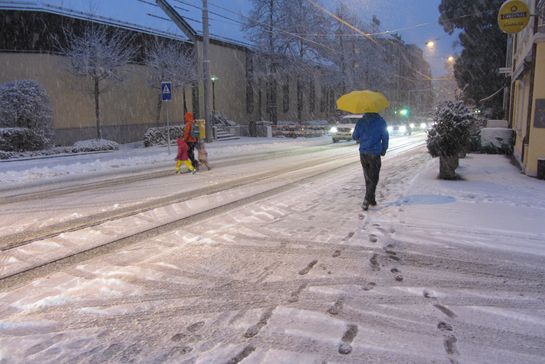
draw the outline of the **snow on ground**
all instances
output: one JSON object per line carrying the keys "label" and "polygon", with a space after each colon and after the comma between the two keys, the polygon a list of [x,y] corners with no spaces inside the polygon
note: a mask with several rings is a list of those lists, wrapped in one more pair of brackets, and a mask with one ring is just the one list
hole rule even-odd
{"label": "snow on ground", "polygon": [[423,150],[384,159],[378,198],[379,206],[364,214],[360,209],[363,181],[357,164],[302,184],[282,193],[86,261],[0,293],[0,362],[70,362],[313,363],[543,363],[545,356],[545,227],[543,223],[545,196],[543,182],[523,176],[504,156],[472,155],[461,161],[459,172],[465,181],[437,181],[438,161],[430,159]]}
{"label": "snow on ground", "polygon": [[[453,229],[458,234],[471,234],[474,227],[481,234],[489,234],[491,239],[486,246],[512,250],[545,256],[545,226],[542,219],[545,214],[545,185],[542,181],[525,176],[502,155],[477,155],[473,154],[462,160],[457,172],[464,181],[441,181],[434,179],[438,170],[438,160],[432,160],[425,170],[413,183],[412,187],[402,199],[394,202],[402,208],[405,224],[435,231],[440,230],[446,234],[446,230]],[[459,240],[461,244],[473,245],[471,240]],[[478,241],[479,246],[483,246],[484,242]],[[514,241],[509,241],[512,236]]]}
{"label": "snow on ground", "polygon": [[[162,168],[172,165],[177,152],[175,144],[171,146],[170,155],[166,146],[159,146],[144,148],[138,143],[119,146],[121,150],[104,153],[96,153],[92,154],[56,156],[49,158],[42,158],[20,161],[15,160],[5,161],[0,161],[0,185],[9,187],[38,181],[56,180],[72,176],[82,177],[88,175],[115,173],[126,171],[139,171],[151,168]],[[216,142],[206,145],[210,160],[242,156],[259,152],[272,152],[285,150],[291,148],[327,144],[331,143],[331,137],[325,136],[318,138],[300,138],[296,139],[272,138],[256,138],[242,137],[238,140]]]}

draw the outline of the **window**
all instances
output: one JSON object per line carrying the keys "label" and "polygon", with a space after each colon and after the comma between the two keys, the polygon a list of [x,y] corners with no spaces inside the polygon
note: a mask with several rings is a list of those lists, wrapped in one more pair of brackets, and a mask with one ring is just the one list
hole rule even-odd
{"label": "window", "polygon": [[246,110],[248,114],[253,114],[254,110],[254,85],[253,76],[254,71],[253,66],[253,57],[251,53],[247,52],[246,55]]}
{"label": "window", "polygon": [[323,85],[321,88],[320,111],[321,113],[325,112],[327,108],[327,100],[328,96],[327,93],[327,87],[326,89]]}
{"label": "window", "polygon": [[314,80],[310,80],[309,87],[309,112],[312,113],[314,112],[315,108],[316,97],[315,90],[315,85]]}
{"label": "window", "polygon": [[283,112],[285,113],[289,112],[290,96],[290,94],[289,77],[284,84],[283,87]]}
{"label": "window", "polygon": [[333,90],[329,90],[329,110],[330,112],[334,112],[336,107],[335,102],[335,97],[334,92]]}

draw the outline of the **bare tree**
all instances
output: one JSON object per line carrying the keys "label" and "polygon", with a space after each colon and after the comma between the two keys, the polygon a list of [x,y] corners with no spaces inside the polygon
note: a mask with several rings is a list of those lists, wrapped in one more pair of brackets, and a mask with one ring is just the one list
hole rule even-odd
{"label": "bare tree", "polygon": [[243,29],[250,33],[250,38],[261,52],[262,56],[266,63],[263,68],[266,70],[267,90],[267,108],[270,120],[276,125],[277,121],[277,84],[275,75],[277,66],[275,60],[279,54],[282,54],[282,45],[278,44],[278,38],[277,33],[282,10],[281,5],[281,0],[253,0],[253,7],[247,22]]}
{"label": "bare tree", "polygon": [[158,99],[156,113],[156,124],[159,125],[162,106],[162,99],[160,89],[160,85],[161,81],[171,81],[173,88],[181,88],[183,94],[184,114],[187,109],[185,93],[185,87],[196,82],[197,78],[195,63],[195,57],[193,51],[171,41],[162,40],[156,40],[147,55],[145,62],[152,71],[149,78],[149,83],[152,88],[157,90]]}
{"label": "bare tree", "polygon": [[315,50],[323,46],[318,40],[321,35],[309,33],[326,33],[330,25],[323,14],[305,0],[252,0],[253,7],[246,25],[244,29],[250,33],[250,37],[265,60],[266,64],[264,75],[267,81],[267,101],[269,116],[274,124],[277,119],[277,97],[278,79],[285,79],[286,75],[295,76],[297,84],[298,116],[301,121],[303,92],[304,85],[303,80],[309,76],[308,70],[313,70],[312,62],[316,61],[320,53]]}
{"label": "bare tree", "polygon": [[64,29],[64,41],[57,41],[59,49],[67,57],[70,71],[77,76],[90,78],[92,82],[90,93],[94,96],[96,123],[97,139],[102,139],[100,107],[100,95],[108,88],[107,80],[124,81],[126,74],[125,66],[135,58],[136,50],[131,46],[132,36],[128,33],[123,33],[117,30],[109,30],[105,27],[97,25],[91,25],[85,27],[81,34],[76,33],[73,29]]}
{"label": "bare tree", "polygon": [[305,85],[304,80],[309,80],[308,84],[309,102],[309,110],[313,112],[313,101],[315,97],[314,83],[315,71],[315,65],[323,60],[323,42],[328,31],[331,27],[331,23],[325,14],[309,2],[305,0],[282,0],[283,17],[283,25],[286,32],[279,35],[281,42],[286,45],[287,52],[293,58],[291,70],[296,79],[297,109],[298,121],[302,122],[303,104],[303,98]]}

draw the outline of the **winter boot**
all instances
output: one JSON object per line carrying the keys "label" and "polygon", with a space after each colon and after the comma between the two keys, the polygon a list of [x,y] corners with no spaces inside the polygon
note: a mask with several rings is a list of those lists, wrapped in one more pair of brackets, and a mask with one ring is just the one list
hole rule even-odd
{"label": "winter boot", "polygon": [[370,204],[367,199],[364,199],[363,203],[362,204],[362,209],[365,211],[367,211],[369,207]]}

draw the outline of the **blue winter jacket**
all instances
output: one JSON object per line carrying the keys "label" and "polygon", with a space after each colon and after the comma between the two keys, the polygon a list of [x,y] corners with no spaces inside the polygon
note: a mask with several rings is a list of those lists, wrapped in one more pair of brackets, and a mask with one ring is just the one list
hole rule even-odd
{"label": "blue winter jacket", "polygon": [[359,141],[359,148],[360,154],[370,154],[379,155],[384,154],[388,148],[389,138],[389,134],[387,130],[387,126],[385,121],[378,113],[368,113],[358,120],[352,135],[353,140]]}

